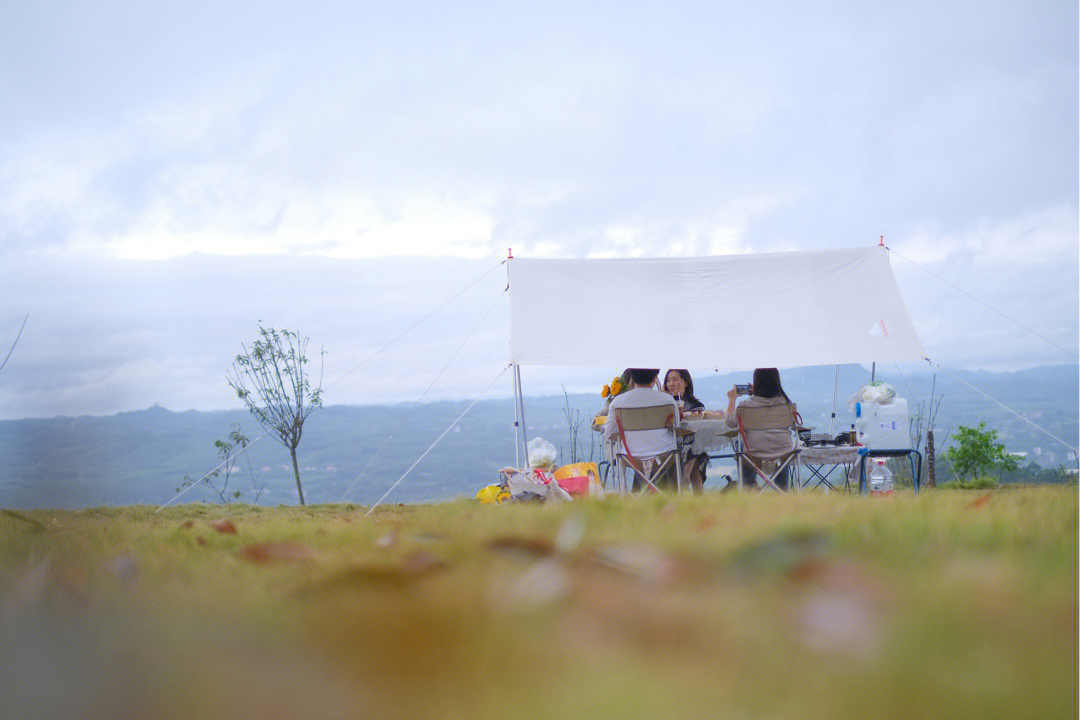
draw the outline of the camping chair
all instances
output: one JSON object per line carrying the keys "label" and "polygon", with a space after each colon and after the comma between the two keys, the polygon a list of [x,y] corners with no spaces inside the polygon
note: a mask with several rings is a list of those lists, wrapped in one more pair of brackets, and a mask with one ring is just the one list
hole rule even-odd
{"label": "camping chair", "polygon": [[674,422],[675,407],[666,404],[658,406],[637,408],[616,408],[617,446],[622,446],[615,454],[616,481],[618,489],[624,494],[628,494],[626,483],[626,469],[632,470],[634,480],[639,482],[641,492],[659,493],[658,484],[674,470],[676,481],[676,491],[681,493],[683,483],[681,454],[679,448],[666,452],[644,461],[634,456],[627,438],[627,433],[649,430],[667,430],[678,438]]}
{"label": "camping chair", "polygon": [[763,492],[770,488],[778,492],[784,492],[776,483],[777,478],[786,467],[793,466],[789,474],[789,489],[793,480],[799,488],[797,456],[799,447],[795,444],[793,449],[777,458],[766,459],[756,455],[754,450],[747,441],[745,431],[776,430],[788,430],[801,423],[795,403],[788,403],[782,405],[763,407],[736,407],[736,413],[742,446],[741,450],[736,454],[740,489],[743,484],[744,464],[753,468],[755,477],[760,476],[764,482],[759,492]]}

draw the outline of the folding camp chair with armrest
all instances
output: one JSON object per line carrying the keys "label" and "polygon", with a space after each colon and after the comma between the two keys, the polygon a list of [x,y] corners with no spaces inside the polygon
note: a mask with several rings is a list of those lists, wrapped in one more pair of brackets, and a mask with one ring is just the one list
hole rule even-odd
{"label": "folding camp chair with armrest", "polygon": [[[761,493],[770,488],[778,492],[785,492],[777,484],[777,479],[785,469],[790,468],[787,475],[798,474],[797,446],[793,441],[791,450],[775,458],[763,458],[748,444],[745,431],[787,430],[790,434],[791,428],[799,424],[800,420],[795,403],[787,403],[781,405],[758,407],[738,406],[736,410],[740,438],[742,442],[741,450],[737,454],[738,458],[737,465],[741,487],[745,481],[744,474],[744,465],[752,468],[756,483],[756,477],[761,477],[764,482]],[[795,476],[796,487],[799,487],[799,479]]]}
{"label": "folding camp chair with armrest", "polygon": [[635,457],[631,449],[632,442],[628,442],[627,433],[650,430],[665,430],[671,433],[674,439],[678,437],[674,423],[675,407],[666,404],[658,406],[633,408],[619,408],[615,410],[618,443],[615,455],[616,481],[622,494],[627,494],[626,471],[631,470],[642,491],[659,493],[658,482],[674,469],[677,493],[683,490],[682,461],[677,442],[675,450],[664,452],[651,458],[642,459]]}

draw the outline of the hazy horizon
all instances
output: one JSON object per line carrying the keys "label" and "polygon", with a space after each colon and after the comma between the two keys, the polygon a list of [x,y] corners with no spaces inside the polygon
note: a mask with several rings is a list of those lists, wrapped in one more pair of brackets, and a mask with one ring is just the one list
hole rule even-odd
{"label": "hazy horizon", "polygon": [[[885,240],[899,287],[928,356],[948,368],[1016,369],[1076,360],[1080,352],[1080,66],[1080,10],[1075,3],[746,4],[677,2],[662,6],[611,4],[504,8],[477,1],[443,6],[328,2],[239,5],[196,1],[177,9],[120,2],[21,4],[0,25],[0,274],[6,301],[0,316],[0,347],[5,353],[27,313],[26,331],[0,376],[0,418],[115,412],[154,404],[208,408],[238,406],[223,379],[232,359],[263,323],[298,330],[326,351],[327,402],[353,403],[416,400],[446,362],[451,365],[427,397],[474,397],[498,375],[508,358],[505,252],[522,257],[674,257],[861,247]],[[524,383],[535,391],[589,388],[615,368],[525,368]],[[460,291],[460,296],[388,350],[356,370],[365,358]],[[861,278],[850,278],[851,302],[873,289]],[[505,377],[491,392],[510,394]]]}

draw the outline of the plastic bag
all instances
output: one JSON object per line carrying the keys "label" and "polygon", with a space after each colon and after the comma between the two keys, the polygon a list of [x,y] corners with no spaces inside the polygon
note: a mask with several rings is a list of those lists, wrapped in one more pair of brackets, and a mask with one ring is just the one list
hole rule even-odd
{"label": "plastic bag", "polygon": [[891,403],[896,398],[897,394],[893,387],[883,381],[876,381],[861,386],[857,392],[849,399],[847,405],[849,410],[853,415],[855,412],[855,405],[861,402],[882,404],[882,405]]}
{"label": "plastic bag", "polygon": [[527,449],[530,468],[548,469],[554,466],[557,452],[554,445],[540,437],[536,437],[528,443]]}
{"label": "plastic bag", "polygon": [[515,501],[531,499],[545,501],[567,501],[572,499],[568,493],[544,471],[539,469],[521,470],[510,468],[505,468],[499,472],[504,480],[507,491]]}

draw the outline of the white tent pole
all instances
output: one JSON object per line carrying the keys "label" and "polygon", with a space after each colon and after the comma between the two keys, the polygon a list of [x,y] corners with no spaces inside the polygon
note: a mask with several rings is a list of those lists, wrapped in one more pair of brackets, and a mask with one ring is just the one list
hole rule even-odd
{"label": "white tent pole", "polygon": [[834,380],[834,389],[833,393],[829,429],[829,434],[830,436],[834,435],[835,429],[834,429],[836,414],[837,395],[839,374],[839,364],[835,365]]}
{"label": "white tent pole", "polygon": [[515,364],[515,372],[511,379],[514,389],[514,427],[515,439],[514,443],[515,453],[515,468],[520,468],[520,452],[521,448],[520,439],[519,397],[517,379],[517,369]]}
{"label": "white tent pole", "polygon": [[525,419],[520,374],[520,366],[515,363],[514,370],[516,389],[516,394],[518,405],[518,416],[520,420],[520,429],[521,447],[525,463],[524,467],[529,467],[528,446],[527,434],[525,424]]}
{"label": "white tent pole", "polygon": [[[528,455],[523,402],[520,375],[520,365],[513,362],[513,375],[515,406],[515,468],[528,467]],[[507,290],[510,291],[510,261],[513,260],[512,249],[508,247],[506,260],[507,276]],[[526,465],[522,466],[520,461],[523,454]]]}

